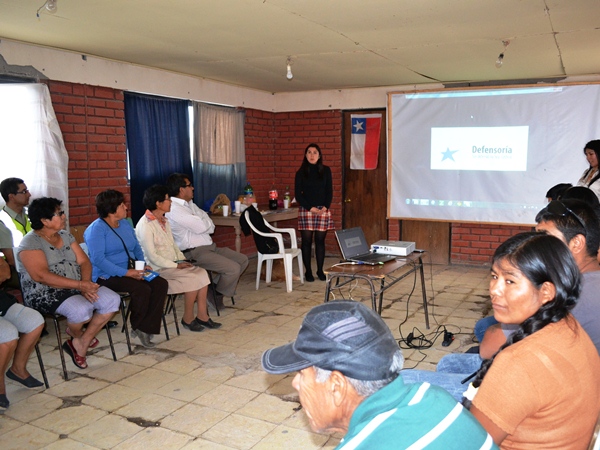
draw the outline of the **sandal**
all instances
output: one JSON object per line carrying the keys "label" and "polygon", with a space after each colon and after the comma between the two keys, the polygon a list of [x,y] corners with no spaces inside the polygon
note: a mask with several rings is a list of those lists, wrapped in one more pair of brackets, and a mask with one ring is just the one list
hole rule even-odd
{"label": "sandal", "polygon": [[[91,341],[89,345],[89,348],[93,348],[92,349],[97,347],[99,343],[99,341],[95,336]],[[67,327],[65,331],[67,335],[68,335],[72,338],[74,337],[71,333],[70,329]]]}
{"label": "sandal", "polygon": [[62,346],[65,352],[71,356],[73,362],[77,367],[81,369],[85,369],[88,367],[85,356],[81,356],[77,354],[77,352],[72,343],[72,340],[69,339],[64,342]]}

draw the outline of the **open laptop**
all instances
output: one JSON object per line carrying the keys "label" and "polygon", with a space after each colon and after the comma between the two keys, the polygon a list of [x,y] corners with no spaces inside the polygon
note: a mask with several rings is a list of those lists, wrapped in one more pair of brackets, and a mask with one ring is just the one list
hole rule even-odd
{"label": "open laptop", "polygon": [[375,253],[371,252],[361,227],[359,227],[342,230],[335,230],[335,234],[344,259],[348,261],[356,262],[360,264],[366,264],[373,265],[382,264],[388,261],[394,260],[397,256]]}

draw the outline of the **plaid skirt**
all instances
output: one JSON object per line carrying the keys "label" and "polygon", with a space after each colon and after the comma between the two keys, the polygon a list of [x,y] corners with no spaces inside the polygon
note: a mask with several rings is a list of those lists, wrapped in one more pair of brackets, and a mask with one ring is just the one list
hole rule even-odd
{"label": "plaid skirt", "polygon": [[314,214],[302,207],[299,207],[298,220],[298,230],[325,231],[335,228],[334,227],[330,210],[323,214]]}

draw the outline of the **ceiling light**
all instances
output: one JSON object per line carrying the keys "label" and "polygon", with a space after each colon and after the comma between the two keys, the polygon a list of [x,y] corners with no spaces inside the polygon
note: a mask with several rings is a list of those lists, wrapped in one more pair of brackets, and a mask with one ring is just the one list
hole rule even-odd
{"label": "ceiling light", "polygon": [[502,42],[504,47],[503,51],[500,53],[495,63],[495,67],[499,69],[502,67],[505,54],[507,48],[511,41],[507,40],[503,40]]}
{"label": "ceiling light", "polygon": [[40,11],[45,8],[48,13],[51,14],[55,14],[57,11],[57,1],[59,0],[46,0],[44,4],[37,10],[37,16],[39,19],[40,15]]}
{"label": "ceiling light", "polygon": [[287,66],[287,72],[286,76],[288,80],[292,80],[293,78],[293,74],[291,69],[291,65],[293,64],[291,57],[288,57],[286,62]]}

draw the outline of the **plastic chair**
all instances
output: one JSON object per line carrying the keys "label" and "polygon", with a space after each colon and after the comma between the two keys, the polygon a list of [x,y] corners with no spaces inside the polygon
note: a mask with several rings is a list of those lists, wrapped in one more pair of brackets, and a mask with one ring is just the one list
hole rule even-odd
{"label": "plastic chair", "polygon": [[[276,239],[280,250],[276,253],[264,254],[257,251],[258,256],[256,286],[257,291],[259,288],[261,271],[263,261],[266,261],[266,282],[271,283],[273,260],[278,259],[282,259],[284,264],[287,292],[291,292],[292,288],[293,272],[292,268],[293,264],[293,259],[297,257],[301,284],[304,284],[303,262],[301,251],[297,245],[296,230],[292,228],[278,228],[274,227],[266,221],[262,219],[266,227],[274,232],[272,233],[266,233],[258,230],[249,217],[249,213],[247,208],[244,212],[248,224],[254,234],[264,237]],[[285,248],[282,233],[290,234],[291,248]]]}

